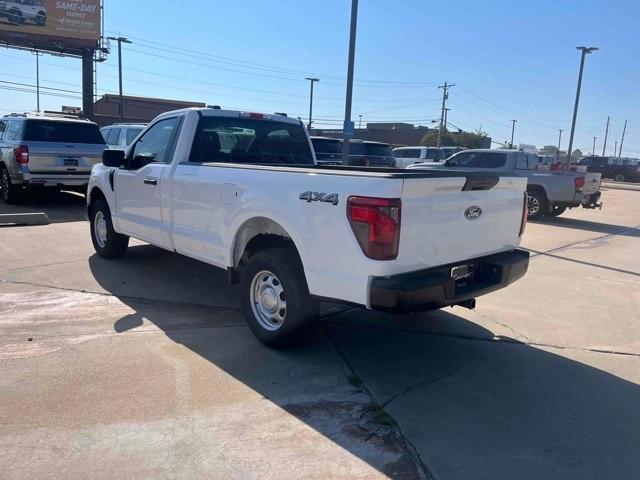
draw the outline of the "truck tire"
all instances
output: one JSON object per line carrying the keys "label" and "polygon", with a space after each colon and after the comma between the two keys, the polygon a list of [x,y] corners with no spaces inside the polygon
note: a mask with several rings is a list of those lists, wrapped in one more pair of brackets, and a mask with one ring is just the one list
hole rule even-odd
{"label": "truck tire", "polygon": [[10,204],[17,203],[19,194],[18,189],[12,182],[8,171],[4,165],[0,165],[0,195],[5,203]]}
{"label": "truck tire", "polygon": [[36,25],[41,26],[45,26],[47,21],[47,16],[45,12],[41,11],[37,14],[35,21]]}
{"label": "truck tire", "polygon": [[550,216],[557,217],[559,216],[566,211],[567,207],[565,206],[553,206],[550,212],[549,213]]}
{"label": "truck tire", "polygon": [[242,294],[242,304],[245,317],[252,332],[262,343],[273,348],[285,348],[294,346],[310,336],[317,324],[318,314],[318,302],[310,296],[301,261],[294,248],[277,247],[261,251],[250,257],[242,272],[241,284]]}
{"label": "truck tire", "polygon": [[528,212],[528,220],[535,220],[540,218],[544,216],[548,211],[547,201],[546,197],[544,193],[537,189],[527,190],[528,202],[527,201]]}
{"label": "truck tire", "polygon": [[90,226],[92,243],[97,254],[104,258],[119,258],[124,256],[128,247],[129,237],[124,235],[119,234],[114,230],[108,204],[105,199],[97,199],[91,206],[90,211]]}
{"label": "truck tire", "polygon": [[22,15],[21,11],[20,11],[16,9],[12,9],[14,10],[10,10],[7,18],[10,24],[16,25],[20,25],[24,23],[24,18]]}
{"label": "truck tire", "polygon": [[614,178],[615,181],[618,182],[624,182],[625,180],[625,178],[623,174],[616,174]]}

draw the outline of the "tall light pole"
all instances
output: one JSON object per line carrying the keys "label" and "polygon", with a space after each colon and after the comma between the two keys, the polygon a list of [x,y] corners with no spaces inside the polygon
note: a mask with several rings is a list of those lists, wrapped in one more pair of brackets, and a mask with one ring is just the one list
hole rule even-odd
{"label": "tall light pole", "polygon": [[39,56],[44,55],[37,50],[35,50],[32,52],[36,57],[36,101],[37,105],[36,112],[40,113],[40,85],[39,62]]}
{"label": "tall light pole", "polygon": [[354,135],[354,124],[351,120],[353,85],[356,40],[357,22],[358,0],[352,0],[351,12],[350,33],[348,61],[348,68],[345,107],[345,117],[343,127],[343,165],[349,165],[349,154],[350,150],[349,139]]}
{"label": "tall light pole", "polygon": [[594,136],[593,138],[593,142],[592,155],[595,155],[595,151],[596,141],[597,137]]}
{"label": "tall light pole", "polygon": [[614,158],[617,154],[617,150],[618,142],[616,139],[614,146],[614,156],[613,154]]}
{"label": "tall light pole", "polygon": [[310,96],[309,117],[308,128],[309,132],[311,131],[313,120],[312,122],[313,103],[314,83],[321,81],[317,78],[313,77],[306,77],[305,79],[310,81]]}
{"label": "tall light pole", "polygon": [[621,157],[623,144],[626,132],[627,126],[627,120],[625,120],[625,122],[624,126],[619,150],[618,155],[619,159]]}
{"label": "tall light pole", "polygon": [[581,58],[577,88],[574,109],[571,130],[567,155],[567,165],[570,166],[571,162],[572,153],[576,122],[579,102],[585,59],[586,55],[598,50],[600,49],[596,47],[587,47],[581,46],[575,48],[581,52]]}
{"label": "tall light pole", "polygon": [[363,116],[361,113],[359,116],[359,124],[358,129],[361,129],[362,124],[362,120]]}
{"label": "tall light pole", "polygon": [[514,135],[515,129],[515,125],[517,122],[517,120],[511,120],[512,124],[511,140],[510,145],[510,149],[513,149]]}
{"label": "tall light pole", "polygon": [[559,135],[557,151],[557,159],[558,161],[560,157],[560,153],[562,134],[563,130],[561,129],[559,129]]}
{"label": "tall light pole", "polygon": [[119,79],[119,115],[120,121],[124,121],[124,111],[123,90],[122,67],[122,43],[131,44],[132,42],[124,37],[108,37],[107,40],[112,40],[118,42],[118,57]]}
{"label": "tall light pole", "polygon": [[608,115],[607,119],[607,123],[606,125],[605,136],[604,141],[602,157],[606,155],[606,148],[607,144],[608,136],[610,122],[610,118]]}

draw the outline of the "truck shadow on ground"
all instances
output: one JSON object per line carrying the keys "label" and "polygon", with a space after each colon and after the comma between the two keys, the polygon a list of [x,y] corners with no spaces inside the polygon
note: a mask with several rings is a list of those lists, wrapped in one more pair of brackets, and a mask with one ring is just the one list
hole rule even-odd
{"label": "truck shadow on ground", "polygon": [[0,202],[0,214],[37,213],[43,212],[47,214],[51,223],[59,223],[81,221],[87,219],[86,201],[85,196],[75,192],[59,191],[51,189],[37,189],[26,193],[21,197],[19,203],[10,205]]}
{"label": "truck shadow on ground", "polygon": [[[276,352],[261,345],[249,332],[236,306],[220,308],[209,305],[204,289],[232,298],[238,293],[223,283],[222,276],[205,277],[211,267],[181,258],[179,262],[161,250],[144,246],[131,248],[124,262],[110,262],[93,255],[89,265],[96,280],[135,312],[118,320],[113,328],[121,334],[146,324],[154,324],[172,340],[200,356],[363,461],[392,478],[418,478],[421,468],[438,478],[511,479],[544,479],[634,478],[640,470],[640,408],[640,386],[581,362],[599,355],[599,361],[611,366],[636,359],[575,350],[565,351],[535,348],[507,337],[495,338],[491,331],[445,311],[409,316],[395,316],[352,309],[325,317],[317,335],[300,349]],[[116,281],[134,268],[145,269],[145,262],[156,256],[153,283],[168,293],[160,300],[149,290],[145,298],[125,296]],[[200,292],[202,302],[183,303],[180,290]],[[213,282],[203,287],[203,277]],[[411,454],[414,446],[420,457]]]}

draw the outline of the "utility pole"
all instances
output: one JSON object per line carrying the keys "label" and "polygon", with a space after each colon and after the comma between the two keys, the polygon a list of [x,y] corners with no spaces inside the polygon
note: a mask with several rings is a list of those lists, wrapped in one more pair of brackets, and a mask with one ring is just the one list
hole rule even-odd
{"label": "utility pole", "polygon": [[443,127],[446,128],[446,125],[444,125],[445,116],[446,112],[446,101],[448,98],[448,89],[456,85],[454,84],[449,84],[445,81],[444,85],[438,86],[438,89],[443,89],[443,93],[441,114],[437,140],[437,147],[441,147],[441,142],[443,131]]}
{"label": "utility pole", "polygon": [[119,79],[119,116],[121,123],[124,119],[124,111],[123,90],[122,67],[122,43],[131,44],[131,41],[124,37],[108,37],[107,40],[112,40],[118,42],[118,57]]}
{"label": "utility pole", "polygon": [[39,57],[44,54],[40,53],[37,49],[33,53],[36,57],[36,101],[37,105],[36,112],[40,113],[40,85],[39,62]]}
{"label": "utility pole", "polygon": [[616,140],[614,144],[614,156],[613,154],[614,158],[617,154],[617,149],[618,141]]}
{"label": "utility pole", "polygon": [[557,160],[559,160],[560,155],[561,141],[563,129],[559,129],[559,136],[557,152]]}
{"label": "utility pole", "polygon": [[609,126],[610,122],[610,118],[608,115],[607,120],[605,135],[602,156],[605,156],[606,152],[606,148],[608,136]]}
{"label": "utility pole", "polygon": [[358,129],[361,129],[362,123],[362,119],[363,115],[361,113],[359,116],[359,124]]}
{"label": "utility pole", "polygon": [[348,68],[346,92],[345,111],[345,117],[343,127],[343,165],[349,165],[349,155],[350,147],[349,140],[353,135],[354,125],[351,120],[353,85],[354,69],[357,23],[358,0],[352,0],[351,12],[350,33],[348,61]]}
{"label": "utility pole", "polygon": [[575,48],[581,51],[581,58],[578,81],[573,115],[572,124],[567,155],[567,166],[569,167],[571,163],[573,145],[578,109],[584,65],[586,55],[598,50],[600,50],[596,47],[586,47],[582,46]]}
{"label": "utility pole", "polygon": [[317,78],[313,77],[306,77],[305,79],[310,81],[310,97],[309,116],[308,129],[311,133],[312,123],[313,101],[314,85],[315,82],[317,82],[321,81]]}
{"label": "utility pole", "polygon": [[512,131],[511,136],[510,149],[513,149],[514,135],[515,129],[515,125],[517,122],[517,120],[511,120],[512,124]]}
{"label": "utility pole", "polygon": [[596,141],[597,137],[594,136],[593,138],[593,142],[592,155],[595,155],[595,151]]}
{"label": "utility pole", "polygon": [[623,144],[625,136],[627,125],[627,120],[625,120],[622,136],[619,149],[618,156],[620,159],[622,152]]}

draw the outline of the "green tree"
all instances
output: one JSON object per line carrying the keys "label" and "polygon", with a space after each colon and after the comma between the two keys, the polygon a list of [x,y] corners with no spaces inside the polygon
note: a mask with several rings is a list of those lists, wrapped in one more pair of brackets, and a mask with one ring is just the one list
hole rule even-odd
{"label": "green tree", "polygon": [[[441,139],[441,146],[457,146],[470,149],[475,148],[485,148],[490,141],[487,133],[481,130],[478,130],[474,132],[465,132],[461,131],[455,132],[449,132],[448,130],[444,130]],[[426,133],[422,139],[422,145],[434,147],[437,146],[438,130],[434,129]]]}

